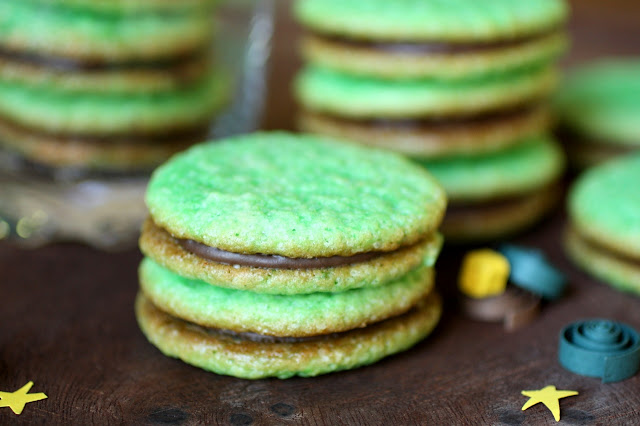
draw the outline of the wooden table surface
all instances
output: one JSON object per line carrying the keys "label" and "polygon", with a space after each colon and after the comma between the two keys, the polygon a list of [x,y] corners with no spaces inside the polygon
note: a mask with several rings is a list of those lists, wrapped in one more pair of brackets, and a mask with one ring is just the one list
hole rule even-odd
{"label": "wooden table surface", "polygon": [[[140,333],[133,314],[133,302],[137,289],[136,268],[141,256],[135,249],[118,253],[106,253],[75,244],[59,244],[28,251],[0,242],[0,391],[14,391],[31,380],[36,383],[30,392],[46,392],[48,399],[28,404],[19,417],[6,408],[0,408],[0,424],[258,424],[290,424],[331,425],[339,424],[404,425],[495,424],[514,425],[555,424],[550,412],[540,404],[522,413],[521,408],[527,398],[519,393],[525,389],[539,389],[548,384],[579,391],[581,395],[561,400],[562,424],[640,424],[640,375],[611,385],[567,372],[557,362],[557,335],[564,325],[580,318],[603,317],[623,321],[640,330],[640,298],[614,291],[577,270],[564,256],[560,239],[567,219],[561,210],[514,242],[542,248],[569,277],[570,288],[563,300],[543,306],[541,315],[531,324],[513,333],[505,332],[500,325],[472,322],[458,312],[455,301],[456,276],[463,249],[446,249],[438,263],[438,287],[446,297],[445,314],[433,335],[407,352],[357,370],[304,379],[246,381],[208,373],[161,355]],[[640,4],[630,1],[575,0],[571,28],[575,39],[569,65],[606,54],[640,54]],[[294,45],[296,30],[285,11],[288,2],[278,0],[280,9],[270,82],[271,87],[264,128],[293,128],[294,105],[287,93],[288,81],[298,64]]]}

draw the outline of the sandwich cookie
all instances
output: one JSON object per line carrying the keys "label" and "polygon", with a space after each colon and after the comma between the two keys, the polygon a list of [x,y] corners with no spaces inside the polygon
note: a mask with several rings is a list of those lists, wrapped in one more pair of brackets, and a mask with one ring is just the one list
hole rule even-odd
{"label": "sandwich cookie", "polygon": [[640,191],[636,184],[640,179],[640,153],[635,153],[605,163],[589,170],[580,177],[571,190],[568,202],[570,225],[566,235],[565,246],[568,254],[581,268],[603,281],[621,290],[640,294]]}
{"label": "sandwich cookie", "polygon": [[640,78],[640,59],[611,59],[590,64],[576,70],[568,76],[556,98],[555,106],[559,117],[559,131],[564,141],[571,162],[577,168],[589,167],[617,156],[640,150]]}
{"label": "sandwich cookie", "polygon": [[213,1],[207,0],[178,2],[171,8],[161,6],[154,9],[154,1],[136,0],[131,2],[145,7],[124,6],[116,10],[116,4],[125,5],[122,1],[114,3],[110,10],[100,6],[108,2],[52,0],[5,0],[0,5],[0,40],[1,50],[11,53],[16,52],[35,56],[68,58],[100,64],[151,61],[178,57],[209,48],[213,33],[212,15]]}
{"label": "sandwich cookie", "polygon": [[146,196],[150,214],[139,243],[146,257],[140,267],[141,291],[136,304],[137,320],[148,339],[164,353],[211,371],[248,378],[310,376],[364,365],[411,346],[429,334],[440,316],[440,301],[434,293],[433,266],[442,242],[436,231],[444,213],[446,201],[444,191],[424,169],[396,155],[312,136],[295,136],[284,133],[260,133],[197,146],[177,155],[154,172]]}
{"label": "sandwich cookie", "polygon": [[149,170],[176,152],[207,137],[212,120],[227,98],[229,79],[215,67],[210,50],[213,39],[213,2],[209,0],[192,0],[170,4],[163,0],[137,0],[130,2],[116,2],[76,0],[8,0],[0,6],[0,143],[7,150],[22,156],[31,162],[50,167],[68,167],[101,171]]}
{"label": "sandwich cookie", "polygon": [[[522,145],[531,140],[543,138],[551,123],[548,99],[558,83],[556,60],[566,49],[567,43],[564,27],[568,12],[566,2],[559,0],[540,0],[524,2],[497,0],[480,3],[468,0],[450,2],[405,0],[394,2],[363,0],[340,1],[302,0],[295,5],[295,16],[307,30],[301,48],[306,65],[295,80],[295,95],[301,107],[299,126],[303,131],[328,135],[406,154],[426,165],[451,162],[472,163],[477,159],[488,168],[493,166],[483,158],[510,157]],[[522,228],[548,210],[557,190],[539,187],[537,191],[505,194],[510,199],[518,194],[519,202],[494,205],[490,214],[476,202],[466,204],[463,222],[455,236],[448,234],[450,227],[445,226],[445,236],[490,239]],[[501,183],[493,181],[479,193],[488,193],[477,197],[489,200],[496,194],[501,198]],[[451,198],[457,207],[467,202],[452,192]]]}
{"label": "sandwich cookie", "polygon": [[305,131],[345,138],[366,144],[399,151],[407,155],[441,157],[462,153],[476,153],[496,151],[519,143],[522,139],[543,133],[549,124],[549,113],[540,103],[555,87],[557,79],[555,70],[544,67],[495,76],[485,76],[461,81],[447,82],[430,79],[408,80],[390,80],[350,75],[308,65],[299,75],[296,82],[296,95],[303,108],[298,125]]}
{"label": "sandwich cookie", "polygon": [[495,237],[502,237],[525,228],[540,219],[557,203],[561,194],[557,184],[564,169],[564,157],[558,143],[546,137],[539,137],[526,140],[512,148],[484,155],[472,155],[420,161],[436,178],[444,187],[451,202],[441,229],[448,240],[461,242],[487,239]]}
{"label": "sandwich cookie", "polygon": [[308,62],[352,75],[364,75],[390,79],[431,78],[442,80],[454,80],[550,63],[566,49],[567,41],[563,27],[567,14],[567,7],[563,2],[555,0],[540,0],[517,3],[506,0],[492,0],[481,4],[466,0],[449,2],[446,6],[436,1],[397,1],[393,2],[358,0],[303,0],[296,3],[295,14],[300,23],[308,29],[302,44],[302,54]]}

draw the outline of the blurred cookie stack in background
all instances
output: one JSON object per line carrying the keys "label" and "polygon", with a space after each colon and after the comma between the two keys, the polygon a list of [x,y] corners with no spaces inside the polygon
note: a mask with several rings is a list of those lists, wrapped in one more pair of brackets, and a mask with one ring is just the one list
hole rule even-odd
{"label": "blurred cookie stack in background", "polygon": [[567,6],[562,0],[492,0],[480,2],[465,0],[443,2],[432,0],[404,0],[391,2],[382,0],[299,0],[295,6],[295,17],[308,30],[302,44],[302,53],[307,64],[296,80],[295,95],[302,108],[299,120],[300,130],[329,135],[394,150],[408,155],[426,167],[440,180],[449,196],[450,204],[442,229],[448,239],[462,241],[491,239],[519,231],[542,217],[559,199],[558,183],[564,168],[564,158],[557,144],[547,136],[551,122],[548,101],[558,82],[557,59],[568,47],[564,27],[568,13]]}
{"label": "blurred cookie stack in background", "polygon": [[213,117],[225,100],[224,80],[214,69],[212,48],[214,25],[212,0],[191,0],[176,2],[149,0],[116,1],[70,0],[5,0],[0,3],[0,146],[32,163],[50,168],[65,167],[104,171],[149,170],[175,152],[206,137]]}
{"label": "blurred cookie stack in background", "polygon": [[272,4],[270,0],[39,0],[2,0],[0,4],[0,189],[0,239],[10,239],[27,246],[35,246],[58,240],[75,240],[110,249],[135,245],[146,210],[143,197],[150,171],[178,151],[205,139],[251,131],[259,125],[266,85],[265,74],[273,25]]}

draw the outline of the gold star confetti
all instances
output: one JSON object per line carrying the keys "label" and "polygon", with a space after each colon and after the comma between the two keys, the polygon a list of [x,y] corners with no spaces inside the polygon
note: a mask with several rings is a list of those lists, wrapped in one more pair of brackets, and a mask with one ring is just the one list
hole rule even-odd
{"label": "gold star confetti", "polygon": [[34,383],[30,381],[18,390],[14,392],[4,392],[0,391],[0,407],[10,407],[13,412],[18,415],[24,410],[24,406],[28,403],[37,401],[48,398],[44,393],[38,393],[28,394],[27,392],[30,390]]}
{"label": "gold star confetti", "polygon": [[530,397],[530,399],[526,402],[522,408],[523,411],[538,403],[543,403],[552,413],[556,421],[560,421],[560,416],[559,399],[571,396],[579,395],[577,391],[563,390],[557,390],[555,386],[549,385],[540,390],[521,391],[522,395]]}

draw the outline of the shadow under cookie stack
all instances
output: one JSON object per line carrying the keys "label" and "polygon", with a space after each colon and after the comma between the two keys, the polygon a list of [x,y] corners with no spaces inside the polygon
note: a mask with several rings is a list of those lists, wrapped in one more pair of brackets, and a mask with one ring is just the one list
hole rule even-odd
{"label": "shadow under cookie stack", "polygon": [[299,0],[294,13],[307,32],[301,45],[306,65],[296,80],[295,95],[302,108],[299,120],[299,129],[393,150],[408,155],[427,168],[443,185],[451,202],[442,229],[448,241],[489,240],[519,231],[537,221],[555,205],[559,197],[558,182],[564,169],[564,158],[557,144],[548,135],[551,119],[547,100],[556,87],[559,76],[555,62],[566,48],[567,42],[563,27],[567,16],[567,5],[561,0],[540,0],[521,2],[506,0],[441,2],[437,1],[329,0]]}

